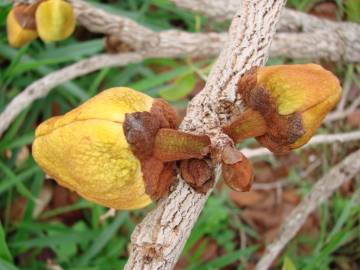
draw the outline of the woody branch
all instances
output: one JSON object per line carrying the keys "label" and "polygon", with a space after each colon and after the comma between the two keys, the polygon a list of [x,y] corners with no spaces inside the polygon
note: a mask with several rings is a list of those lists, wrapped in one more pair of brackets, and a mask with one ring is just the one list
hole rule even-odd
{"label": "woody branch", "polygon": [[[174,30],[154,32],[129,19],[113,15],[98,9],[80,0],[71,0],[74,6],[81,24],[93,31],[113,35],[139,49],[132,57],[132,62],[141,61],[149,57],[182,57],[186,56],[203,57],[214,56],[218,54],[222,46],[227,41],[227,33],[190,33]],[[270,56],[284,56],[294,58],[302,58],[340,60],[352,62],[360,62],[360,48],[355,47],[360,44],[357,40],[360,36],[360,25],[345,23],[336,23],[318,19],[308,15],[297,12],[286,10],[281,21],[292,30],[300,28],[309,33],[277,33],[271,47]],[[110,66],[123,66],[122,55],[114,57],[110,55],[99,55],[84,60],[80,63],[94,62],[98,63],[90,68],[83,67],[77,63],[48,75],[52,82],[48,84],[42,83],[47,77],[35,82],[19,94],[5,109],[0,115],[0,137],[7,128],[20,112],[33,101],[44,96],[54,87],[62,83],[64,78],[70,80],[93,71]],[[331,34],[335,32],[340,33],[337,29],[347,33],[349,29],[355,34],[346,40],[353,42],[339,41],[336,35]],[[219,2],[212,0],[204,0],[200,3],[209,5],[208,13]],[[187,1],[174,0],[175,4],[184,3],[184,7],[190,7]],[[216,10],[222,12],[231,12],[223,7]],[[34,86],[41,88],[37,91],[32,90]],[[13,2],[35,2],[32,0],[20,1]],[[204,6],[198,5],[201,10],[205,12]],[[58,73],[65,74],[65,77],[57,76]],[[311,33],[314,29],[318,32]],[[125,54],[125,59],[129,56]],[[67,71],[71,69],[71,74]]]}
{"label": "woody branch", "polygon": [[[241,99],[235,95],[237,82],[242,75],[253,66],[262,66],[266,62],[270,45],[284,1],[269,1],[259,0],[257,1],[243,1],[238,10],[232,22],[229,32],[229,39],[215,64],[204,88],[189,104],[187,114],[181,126],[182,130],[195,133],[206,133],[211,137],[213,146],[219,150],[231,143],[228,137],[221,132],[221,127],[235,110],[241,109]],[[180,179],[169,196],[165,198],[157,205],[156,209],[149,213],[142,222],[138,224],[131,238],[132,242],[130,256],[125,269],[172,269],[176,262],[187,239],[209,195],[204,195],[196,193]]]}
{"label": "woody branch", "polygon": [[[82,0],[70,0],[76,12],[78,22],[93,32],[102,33],[113,36],[130,45],[135,50],[147,54],[157,55],[161,57],[174,54],[173,49],[177,50],[179,56],[213,56],[218,54],[227,37],[226,33],[190,33],[178,30],[170,30],[155,32],[125,17],[117,16],[96,8]],[[360,26],[354,23],[341,23],[333,22],[302,13],[286,9],[281,18],[279,28],[280,32],[276,35],[270,51],[270,56],[282,56],[292,58],[300,58],[323,59],[353,63],[360,62]],[[225,6],[222,1],[210,0],[195,1],[183,0],[172,0],[176,5],[214,17],[230,19],[239,5],[239,1],[233,0],[228,0]],[[34,0],[15,0],[15,2],[34,2]]]}

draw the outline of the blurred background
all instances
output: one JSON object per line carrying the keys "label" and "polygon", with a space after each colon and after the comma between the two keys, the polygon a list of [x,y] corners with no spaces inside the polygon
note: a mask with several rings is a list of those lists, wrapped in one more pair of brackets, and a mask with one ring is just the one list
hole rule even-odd
{"label": "blurred background", "polygon": [[[55,115],[63,114],[105,89],[115,86],[127,86],[155,97],[164,98],[176,108],[180,120],[184,115],[188,101],[202,89],[214,59],[199,59],[191,58],[181,59],[163,58],[153,59],[119,68],[106,68],[65,83],[53,90],[45,97],[36,101],[19,115],[0,139],[0,269],[12,270],[21,269],[83,270],[122,269],[127,260],[129,239],[135,226],[152,207],[132,212],[122,211],[104,220],[100,218],[108,209],[80,198],[74,193],[57,185],[55,181],[46,178],[31,156],[31,144],[34,137],[34,129],[39,123]],[[283,220],[322,175],[351,152],[360,147],[360,141],[341,144],[319,145],[296,151],[286,156],[260,156],[252,159],[255,173],[255,184],[250,192],[238,193],[230,190],[220,180],[195,226],[178,263],[176,269],[251,269],[264,252],[265,245],[273,240],[279,230]],[[272,269],[360,269],[360,201],[359,176],[356,180],[342,186],[330,200],[323,204],[309,218],[299,234],[287,247]],[[12,99],[32,82],[51,72],[87,57],[103,52],[126,51],[126,46],[105,44],[103,35],[89,32],[79,25],[75,33],[65,41],[46,44],[37,40],[19,50],[8,47],[6,35],[6,17],[12,5],[1,1],[0,10],[0,113]],[[129,0],[117,1],[91,1],[96,6],[116,15],[126,16],[155,31],[174,28],[195,32],[226,31],[230,22],[217,22],[206,17],[183,10],[166,0]],[[330,20],[360,22],[360,0],[340,1],[289,0],[288,7]],[[347,106],[360,94],[360,65],[321,61],[322,65],[336,74],[347,89]],[[322,125],[317,133],[328,134],[360,129],[360,109],[356,109],[344,118]],[[312,62],[311,58],[296,60],[279,57],[270,59],[267,64],[296,63]],[[240,147],[254,148],[259,146],[254,139],[243,142]]]}

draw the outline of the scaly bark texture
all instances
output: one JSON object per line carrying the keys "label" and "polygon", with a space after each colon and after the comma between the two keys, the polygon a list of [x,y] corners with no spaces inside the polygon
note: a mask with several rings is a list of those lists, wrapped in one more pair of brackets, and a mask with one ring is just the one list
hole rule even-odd
{"label": "scaly bark texture", "polygon": [[[69,0],[72,4],[76,13],[78,22],[90,31],[110,35],[120,40],[136,51],[140,51],[145,54],[161,57],[168,55],[170,58],[174,55],[185,56],[203,57],[217,55],[228,37],[225,33],[191,33],[179,30],[168,30],[156,32],[128,18],[114,15],[98,8],[81,0]],[[322,59],[352,63],[360,63],[360,27],[357,23],[341,22],[334,22],[288,9],[284,9],[278,28],[280,33],[276,35],[272,44],[270,55],[304,59]],[[178,6],[207,15],[219,20],[231,19],[239,7],[241,1],[233,0],[220,1],[216,0],[201,0],[197,1],[185,0],[171,0]],[[36,0],[14,0],[14,2],[21,2],[32,3]]]}
{"label": "scaly bark texture", "polygon": [[[360,58],[360,25],[355,23],[347,22],[336,22],[320,18],[300,12],[289,9],[284,9],[277,29],[280,33],[275,36],[273,45],[270,54],[273,56],[287,56],[291,58],[299,58],[326,59],[334,61],[354,62],[358,62]],[[209,16],[211,18],[222,21],[231,19],[240,4],[240,0],[228,0],[224,1],[214,0],[200,0],[196,1],[188,0],[170,0],[175,4],[180,7]]]}
{"label": "scaly bark texture", "polygon": [[[270,51],[271,56],[283,56],[293,58],[325,59],[353,63],[360,61],[360,25],[353,23],[340,23],[318,18],[299,12],[285,9],[282,15],[278,29],[283,32],[276,35]],[[95,8],[81,0],[71,0],[77,14],[78,21],[92,32],[107,33],[132,46],[136,50],[140,50],[153,55],[157,52],[162,56],[169,54],[173,55],[176,50],[178,55],[201,56],[216,55],[225,43],[227,36],[223,33],[190,33],[178,30],[170,30],[155,32],[127,18],[116,16]],[[210,0],[192,1],[186,0],[171,0],[177,5],[218,18],[225,18],[230,19],[238,9],[241,1],[235,0],[220,1]],[[289,31],[299,32],[301,33],[289,33]]]}
{"label": "scaly bark texture", "polygon": [[[274,0],[270,1],[261,0],[253,1],[248,0],[241,3],[229,31],[229,39],[214,66],[204,89],[189,104],[187,114],[181,126],[182,130],[200,134],[204,133],[211,136],[213,146],[220,150],[231,142],[227,136],[221,133],[221,126],[229,119],[232,114],[243,111],[240,98],[236,96],[236,85],[242,75],[252,67],[264,65],[267,59],[271,40],[275,32],[276,25],[285,1]],[[132,242],[130,256],[125,269],[172,269],[176,263],[186,241],[209,195],[202,195],[197,193],[180,179],[178,183],[174,186],[171,194],[159,202],[156,208],[146,216],[142,222],[138,224],[131,238]]]}

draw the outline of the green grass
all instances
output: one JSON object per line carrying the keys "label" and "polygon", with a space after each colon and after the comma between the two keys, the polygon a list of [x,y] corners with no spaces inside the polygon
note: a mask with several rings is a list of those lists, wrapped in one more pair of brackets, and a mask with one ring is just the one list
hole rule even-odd
{"label": "green grass", "polygon": [[[34,137],[34,128],[41,122],[56,114],[62,114],[72,109],[104,89],[116,86],[128,86],[155,97],[163,97],[179,109],[185,109],[187,104],[186,97],[198,83],[203,82],[210,70],[214,59],[149,59],[143,62],[133,64],[120,68],[106,68],[66,83],[51,91],[47,96],[36,101],[18,116],[0,140],[0,269],[10,270],[17,269],[46,269],[46,261],[51,260],[65,269],[78,270],[122,269],[128,257],[128,245],[131,233],[136,225],[149,210],[123,211],[101,223],[100,218],[108,209],[81,199],[73,203],[55,205],[52,200],[45,209],[39,210],[39,198],[44,199],[46,187],[54,191],[56,184],[47,179],[31,156],[31,143]],[[229,198],[227,189],[218,189],[210,198],[192,232],[181,257],[188,262],[185,269],[245,269],[248,264],[254,262],[262,248],[263,236],[244,219],[244,211],[236,206]],[[330,201],[323,204],[319,210],[319,236],[315,238],[305,233],[300,235],[290,243],[274,269],[326,269],[330,269],[351,260],[359,260],[360,221],[359,192],[358,186],[352,195],[343,196],[339,191]],[[102,36],[97,35],[81,42],[74,38],[52,44],[45,44],[37,40],[19,50],[9,47],[6,41],[5,21],[10,4],[0,3],[0,111],[28,85],[45,75],[77,61],[104,51]],[[190,31],[224,31],[228,24],[212,22],[205,17],[176,8],[168,0],[154,0],[140,1],[124,0],[106,4],[96,1],[91,2],[112,13],[129,17],[156,31],[177,27]],[[304,179],[300,176],[302,168],[298,166],[290,169],[288,178],[291,187],[303,195],[309,191],[313,180],[325,173],[334,163],[347,154],[348,149],[339,150],[337,160],[332,160],[332,147],[318,147],[316,155],[324,161],[315,176]],[[338,2],[339,10],[351,21],[359,21],[358,2],[354,1]],[[351,82],[358,83],[359,66],[355,67],[350,75],[345,75],[347,67],[338,65],[339,74]],[[291,0],[289,6],[307,12],[316,1],[305,1]],[[217,245],[217,256],[207,260],[202,259],[209,243]],[[245,248],[241,248],[240,235],[243,231],[248,240]],[[274,168],[281,163],[273,157],[265,161]],[[269,59],[271,63],[284,63],[284,58]],[[336,125],[337,130],[345,128]],[[253,140],[244,144],[253,144]],[[303,251],[305,245],[309,251]]]}

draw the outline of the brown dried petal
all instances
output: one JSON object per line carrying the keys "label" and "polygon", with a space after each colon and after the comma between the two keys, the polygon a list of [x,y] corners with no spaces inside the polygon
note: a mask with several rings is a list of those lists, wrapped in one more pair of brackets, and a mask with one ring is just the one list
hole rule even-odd
{"label": "brown dried petal", "polygon": [[174,174],[173,168],[175,163],[171,162],[165,162],[154,157],[154,147],[156,135],[161,127],[174,128],[176,120],[176,115],[173,109],[165,102],[160,100],[154,101],[150,112],[138,112],[126,114],[123,126],[125,136],[134,154],[141,162],[141,167],[145,184],[145,192],[150,196],[152,200],[157,200],[163,196],[169,191],[170,187],[173,182]]}
{"label": "brown dried petal", "polygon": [[206,160],[202,159],[190,159],[188,160],[181,161],[180,166],[180,172],[183,179],[192,187],[198,192],[202,193],[206,193],[208,191],[213,187],[214,183],[214,178],[213,171],[209,164]]}
{"label": "brown dried petal", "polygon": [[167,128],[176,129],[177,127],[177,116],[175,110],[165,101],[161,99],[155,99],[151,111],[152,115],[154,115],[160,122],[160,127],[163,128]]}
{"label": "brown dried petal", "polygon": [[243,161],[238,162],[234,164],[227,164],[223,162],[222,165],[222,175],[225,182],[229,187],[236,191],[248,191],[251,187],[252,182],[253,178],[253,171],[252,166],[249,160],[244,156],[242,160]]}
{"label": "brown dried petal", "polygon": [[243,154],[233,146],[227,145],[229,146],[226,146],[222,153],[222,161],[227,164],[234,164],[241,161],[243,158]]}
{"label": "brown dried petal", "polygon": [[174,175],[174,163],[172,162],[164,164],[164,163],[160,161],[155,158],[150,158],[150,159],[142,161],[142,170],[144,177],[145,187],[145,191],[151,198],[151,199],[155,201],[167,194],[170,189],[171,184],[173,183]]}
{"label": "brown dried petal", "polygon": [[160,121],[149,112],[136,112],[126,114],[125,119],[123,126],[125,135],[128,143],[130,144],[132,152],[141,160],[149,158],[152,155],[155,141],[155,136],[160,126]]}
{"label": "brown dried petal", "polygon": [[31,30],[36,30],[35,12],[38,5],[39,4],[30,4],[32,5],[24,4],[19,4],[21,5],[16,5],[13,9],[15,18],[21,27],[21,28]]}

